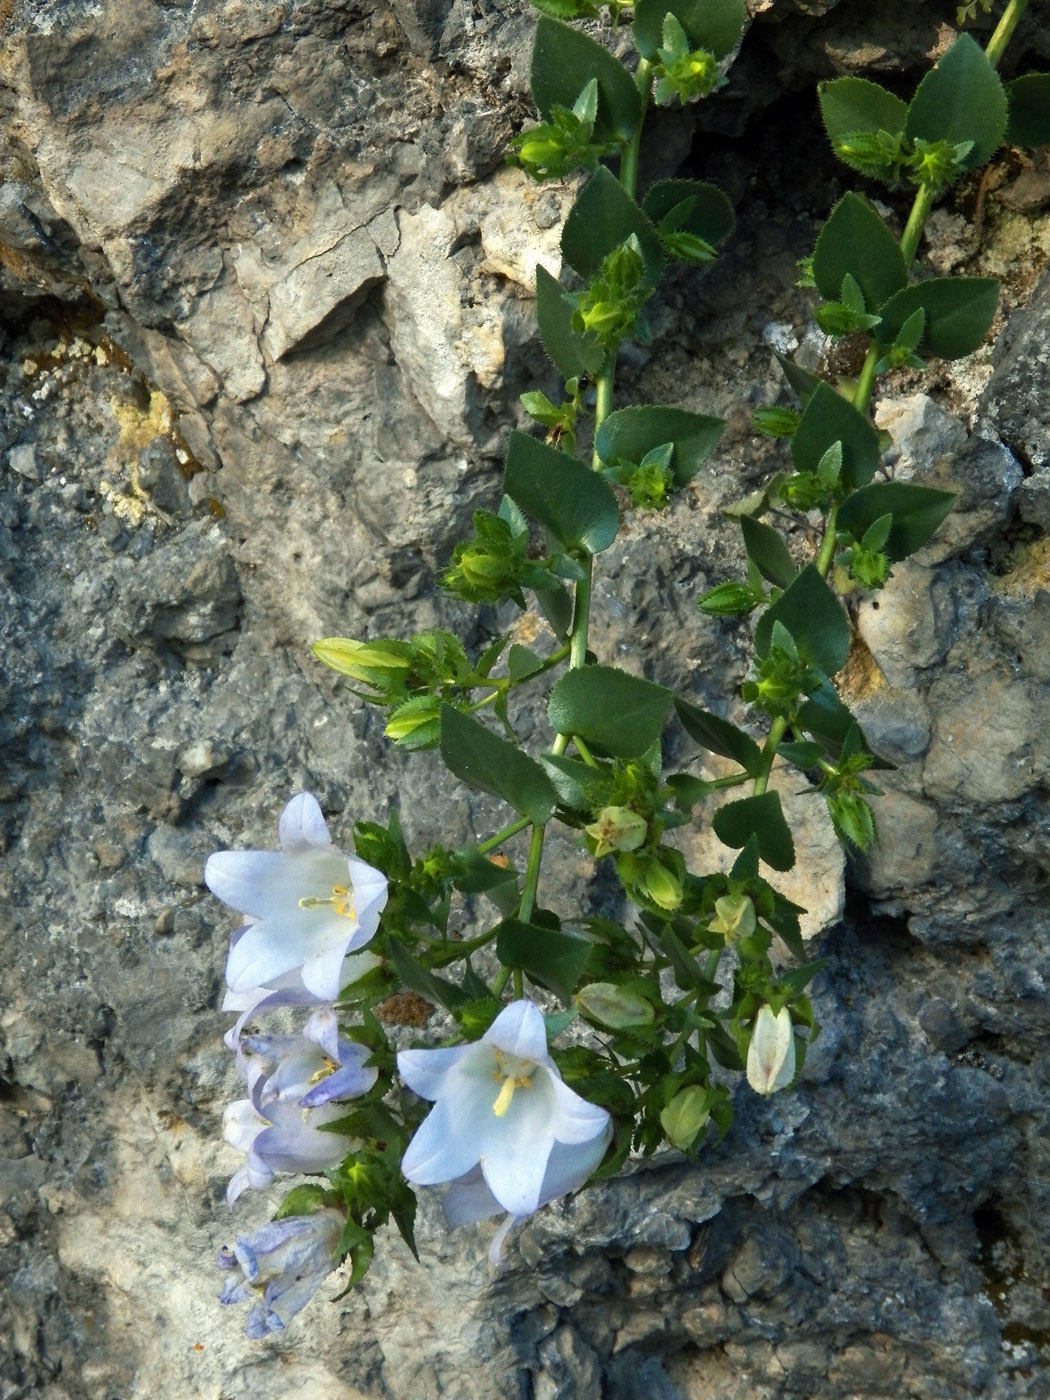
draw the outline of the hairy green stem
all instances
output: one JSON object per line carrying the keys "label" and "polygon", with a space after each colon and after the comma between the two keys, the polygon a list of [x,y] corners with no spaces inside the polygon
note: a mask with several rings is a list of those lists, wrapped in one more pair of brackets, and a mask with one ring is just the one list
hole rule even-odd
{"label": "hairy green stem", "polygon": [[824,536],[818,553],[815,562],[816,567],[822,578],[826,579],[833,561],[836,541],[838,504],[832,506],[826,522]]}
{"label": "hairy green stem", "polygon": [[917,193],[902,236],[900,246],[905,259],[906,267],[910,268],[916,254],[924,225],[932,207],[935,196],[931,185],[922,185]]}
{"label": "hairy green stem", "polygon": [[624,149],[620,169],[620,183],[628,194],[633,198],[636,192],[641,139],[645,113],[647,109],[653,82],[652,65],[643,57],[639,62],[635,80],[641,101],[641,116],[631,141]]}
{"label": "hairy green stem", "polygon": [[773,722],[762,750],[760,768],[754,779],[753,795],[758,796],[766,792],[772,767],[778,747],[788,727],[787,717],[778,716]]}
{"label": "hairy green stem", "polygon": [[530,823],[528,817],[521,817],[482,842],[477,847],[479,854],[486,854],[526,828]]}
{"label": "hairy green stem", "polygon": [[1027,0],[1010,0],[985,50],[986,55],[992,65],[997,66],[1027,5]]}
{"label": "hairy green stem", "polygon": [[524,922],[528,922],[534,907],[542,859],[545,825],[535,825],[532,830],[524,883],[518,917]]}

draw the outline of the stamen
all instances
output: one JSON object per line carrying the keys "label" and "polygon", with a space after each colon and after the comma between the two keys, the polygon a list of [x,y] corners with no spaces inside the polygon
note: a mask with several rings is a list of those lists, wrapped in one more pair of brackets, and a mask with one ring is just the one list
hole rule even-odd
{"label": "stamen", "polygon": [[297,903],[300,908],[306,910],[322,908],[332,908],[336,914],[353,919],[356,919],[356,911],[348,887],[338,885],[332,887],[332,897],[326,899],[313,896],[302,897]]}
{"label": "stamen", "polygon": [[492,1106],[494,1114],[498,1117],[504,1116],[510,1106],[517,1082],[515,1078],[509,1076],[504,1079],[498,1096]]}

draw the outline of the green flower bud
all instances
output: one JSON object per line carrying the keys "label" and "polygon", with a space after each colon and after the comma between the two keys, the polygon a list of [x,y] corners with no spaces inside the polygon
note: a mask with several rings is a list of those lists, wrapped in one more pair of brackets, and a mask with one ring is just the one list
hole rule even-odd
{"label": "green flower bud", "polygon": [[712,616],[735,616],[749,612],[762,600],[755,597],[753,590],[745,583],[727,582],[717,586],[703,595],[698,600],[698,607],[706,614]]}
{"label": "green flower bud", "polygon": [[593,854],[597,860],[615,851],[630,852],[639,849],[645,842],[648,832],[648,824],[645,818],[627,807],[619,806],[607,806],[599,812],[597,821],[585,828],[585,834],[595,842]]}
{"label": "green flower bud", "polygon": [[756,432],[774,438],[790,438],[794,436],[800,421],[800,414],[789,406],[771,405],[757,409],[752,416],[752,425]]}
{"label": "green flower bud", "polygon": [[360,682],[382,688],[385,682],[401,683],[412,666],[411,657],[382,642],[368,643],[340,637],[332,637],[313,642],[312,649],[316,657],[325,665]]}
{"label": "green flower bud", "polygon": [[616,1030],[651,1025],[654,1019],[654,1009],[651,1003],[639,994],[611,983],[592,983],[582,988],[574,998],[577,1008],[586,1018],[610,1029]]}
{"label": "green flower bud", "polygon": [[670,1143],[681,1150],[687,1150],[694,1142],[710,1116],[708,1091],[696,1084],[681,1090],[661,1112],[660,1122]]}
{"label": "green flower bud", "polygon": [[415,697],[397,708],[392,714],[384,731],[386,736],[408,749],[428,748],[438,741],[440,730],[440,700],[437,696],[427,695]]}
{"label": "green flower bud", "polygon": [[751,899],[745,895],[724,896],[716,900],[715,905],[716,916],[709,925],[709,931],[723,935],[728,943],[733,943],[749,937],[754,933],[757,921],[754,905]]}
{"label": "green flower bud", "polygon": [[668,912],[674,911],[680,904],[684,896],[680,880],[655,856],[646,867],[639,882],[640,891],[660,908]]}

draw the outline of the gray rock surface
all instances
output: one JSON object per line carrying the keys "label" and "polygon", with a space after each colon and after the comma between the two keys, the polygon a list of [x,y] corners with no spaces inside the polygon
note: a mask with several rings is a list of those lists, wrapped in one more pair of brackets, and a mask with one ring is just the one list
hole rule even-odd
{"label": "gray rock surface", "polygon": [[[221,1111],[237,1087],[217,1008],[230,921],[199,885],[204,858],[218,847],[268,845],[288,794],[315,790],[340,837],[398,805],[414,845],[491,831],[497,805],[439,782],[435,763],[389,751],[379,723],[309,656],[311,638],[468,625],[432,582],[473,508],[492,501],[519,391],[552,381],[532,328],[527,290],[536,258],[557,268],[557,227],[572,190],[524,190],[501,153],[523,119],[532,20],[520,0],[279,0],[11,0],[0,4],[3,181],[0,194],[0,959],[0,1398],[61,1400],[490,1397],[633,1400],[1041,1398],[1050,1366],[1047,931],[1050,623],[1048,354],[1047,215],[986,202],[982,237],[960,240],[969,194],[930,233],[933,265],[1007,275],[1002,336],[967,364],[892,383],[880,419],[895,435],[899,474],[961,491],[960,510],[878,601],[861,599],[846,685],[876,747],[894,761],[878,811],[882,842],[868,860],[821,866],[828,917],[814,997],[823,1027],[797,1091],[765,1103],[741,1091],[733,1131],[691,1163],[663,1156],[529,1222],[496,1277],[484,1262],[491,1225],[447,1235],[429,1198],[420,1223],[421,1267],[390,1237],[364,1287],[334,1304],[338,1279],[282,1339],[253,1345],[216,1301],[215,1248],[270,1214],[270,1198],[245,1197],[231,1222],[223,1193],[237,1158],[220,1143]],[[697,613],[696,595],[741,567],[738,533],[719,513],[780,463],[780,448],[750,435],[750,409],[782,392],[763,328],[822,354],[794,268],[844,183],[814,131],[813,82],[836,71],[914,74],[943,35],[941,6],[761,0],[730,86],[707,111],[659,118],[647,168],[717,179],[738,205],[739,227],[715,277],[673,276],[654,308],[654,347],[624,363],[621,388],[729,419],[718,454],[669,514],[629,522],[596,581],[594,643],[605,661],[640,652],[645,671],[715,707],[731,707],[747,653],[738,630]],[[553,840],[551,882],[564,877],[567,901],[611,898],[568,841]],[[1015,49],[1045,68],[1048,42],[1033,5]]]}

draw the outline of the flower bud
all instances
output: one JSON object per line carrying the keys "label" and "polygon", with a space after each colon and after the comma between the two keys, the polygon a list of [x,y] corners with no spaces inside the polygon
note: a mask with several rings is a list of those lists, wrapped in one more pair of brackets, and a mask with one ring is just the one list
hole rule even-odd
{"label": "flower bud", "polygon": [[592,983],[582,988],[576,995],[574,1000],[579,1010],[586,1018],[611,1029],[616,1030],[649,1025],[654,1021],[654,1010],[652,1004],[639,994],[626,988],[609,983]]}
{"label": "flower bud", "polygon": [[709,925],[710,932],[721,933],[725,938],[727,943],[735,943],[753,934],[757,923],[754,905],[751,899],[746,895],[722,896],[715,903],[715,917]]}
{"label": "flower bud", "polygon": [[696,1084],[680,1091],[660,1113],[660,1122],[670,1143],[681,1150],[688,1150],[709,1118],[708,1091]]}
{"label": "flower bud", "polygon": [[315,656],[325,665],[360,682],[376,686],[402,681],[412,665],[411,657],[402,654],[384,642],[360,642],[348,638],[332,637],[317,641],[311,646]]}
{"label": "flower bud", "polygon": [[640,891],[661,909],[670,912],[678,907],[683,897],[682,886],[677,876],[658,859],[654,857],[645,869],[639,882]]}
{"label": "flower bud", "polygon": [[645,842],[648,832],[648,824],[645,818],[629,808],[620,806],[607,806],[599,812],[597,821],[585,828],[585,834],[595,842],[594,856],[597,860],[615,851],[630,852],[639,849]]}
{"label": "flower bud", "polygon": [[768,1095],[788,1085],[794,1077],[796,1065],[795,1039],[789,1007],[784,1006],[776,1016],[768,1005],[762,1005],[755,1018],[747,1059],[747,1078],[751,1087],[760,1094]]}

